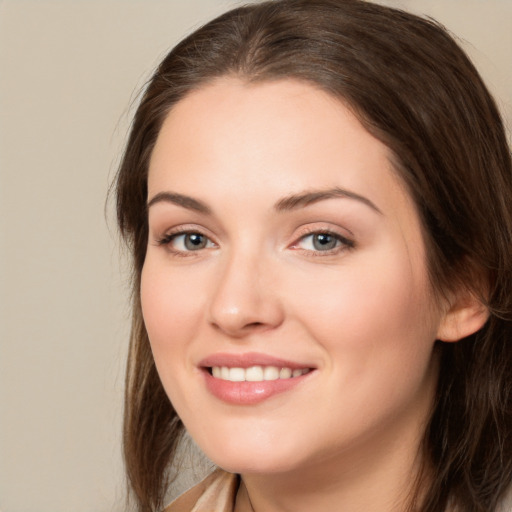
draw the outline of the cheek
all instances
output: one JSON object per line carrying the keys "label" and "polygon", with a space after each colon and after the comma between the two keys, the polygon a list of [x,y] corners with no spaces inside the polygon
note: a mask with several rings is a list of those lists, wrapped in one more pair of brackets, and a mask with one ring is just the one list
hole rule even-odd
{"label": "cheek", "polygon": [[366,262],[361,258],[358,265],[347,265],[347,271],[335,271],[321,279],[308,278],[302,285],[303,293],[294,295],[296,313],[311,334],[335,360],[351,358],[351,365],[343,365],[345,369],[355,373],[367,371],[370,362],[378,363],[385,367],[387,362],[396,366],[405,363],[424,364],[428,359],[435,337],[437,326],[434,316],[428,314],[431,309],[427,274],[422,265],[412,265],[408,254],[391,252],[381,254],[376,260],[372,254],[372,262]]}
{"label": "cheek", "polygon": [[406,258],[397,258],[394,264],[383,264],[380,271],[379,266],[351,266],[350,271],[326,280],[308,280],[303,283],[305,291],[313,285],[318,291],[312,300],[311,292],[295,295],[295,310],[298,320],[324,352],[326,390],[331,389],[332,398],[324,415],[333,425],[331,433],[338,443],[337,425],[344,425],[343,435],[356,436],[409,416],[410,412],[429,407],[430,395],[436,380],[432,355],[435,337],[435,318],[428,315],[430,303],[427,284],[422,272],[414,272]]}
{"label": "cheek", "polygon": [[156,257],[148,254],[141,277],[141,303],[143,316],[157,370],[167,395],[181,416],[188,417],[193,414],[194,404],[191,405],[188,395],[197,395],[197,390],[190,387],[190,376],[195,370],[191,365],[189,353],[197,338],[205,308],[202,296],[203,291],[193,274],[176,270],[172,271]]}
{"label": "cheek", "polygon": [[171,272],[162,267],[155,258],[148,255],[141,275],[141,302],[143,317],[157,365],[159,367],[160,359],[167,353],[175,353],[182,349],[187,342],[194,338],[196,328],[198,327],[201,315],[204,310],[200,284],[196,282],[193,274],[181,272]]}

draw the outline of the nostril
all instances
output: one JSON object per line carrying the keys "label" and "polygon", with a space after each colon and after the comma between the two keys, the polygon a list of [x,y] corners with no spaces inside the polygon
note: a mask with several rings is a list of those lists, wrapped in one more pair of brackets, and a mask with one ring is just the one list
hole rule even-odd
{"label": "nostril", "polygon": [[265,328],[265,324],[261,322],[253,322],[245,325],[245,329],[248,330],[257,330],[263,328]]}
{"label": "nostril", "polygon": [[272,327],[264,322],[248,322],[244,324],[238,325],[233,325],[223,324],[214,322],[210,325],[212,325],[215,330],[222,331],[230,335],[235,337],[248,335],[248,334],[256,332],[261,332]]}

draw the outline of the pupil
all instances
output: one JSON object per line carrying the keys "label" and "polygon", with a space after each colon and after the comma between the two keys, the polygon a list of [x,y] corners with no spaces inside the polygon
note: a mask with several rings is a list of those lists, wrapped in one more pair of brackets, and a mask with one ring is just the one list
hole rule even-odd
{"label": "pupil", "polygon": [[330,235],[326,234],[318,234],[314,236],[313,243],[315,249],[320,250],[327,250],[335,248],[336,244],[336,238]]}
{"label": "pupil", "polygon": [[206,243],[206,241],[203,235],[199,234],[195,233],[197,234],[189,234],[185,239],[185,245],[187,249],[192,250],[196,250],[205,247]]}

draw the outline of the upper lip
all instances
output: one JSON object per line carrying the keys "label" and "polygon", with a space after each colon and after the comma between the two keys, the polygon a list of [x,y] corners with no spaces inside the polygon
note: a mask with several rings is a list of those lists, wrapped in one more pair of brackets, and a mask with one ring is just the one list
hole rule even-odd
{"label": "upper lip", "polygon": [[216,353],[206,357],[199,362],[199,366],[204,368],[219,367],[229,367],[248,368],[252,366],[274,366],[282,368],[298,369],[309,368],[313,368],[310,364],[291,361],[265,354],[252,352],[238,354],[230,353]]}

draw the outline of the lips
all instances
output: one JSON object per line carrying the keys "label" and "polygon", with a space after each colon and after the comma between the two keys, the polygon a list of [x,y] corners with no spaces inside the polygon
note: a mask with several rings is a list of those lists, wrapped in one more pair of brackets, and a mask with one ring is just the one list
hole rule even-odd
{"label": "lips", "polygon": [[277,394],[293,389],[310,376],[316,369],[310,365],[286,360],[259,353],[246,353],[244,354],[215,354],[202,360],[199,365],[203,373],[207,389],[217,398],[228,403],[238,405],[253,405],[268,399]]}

